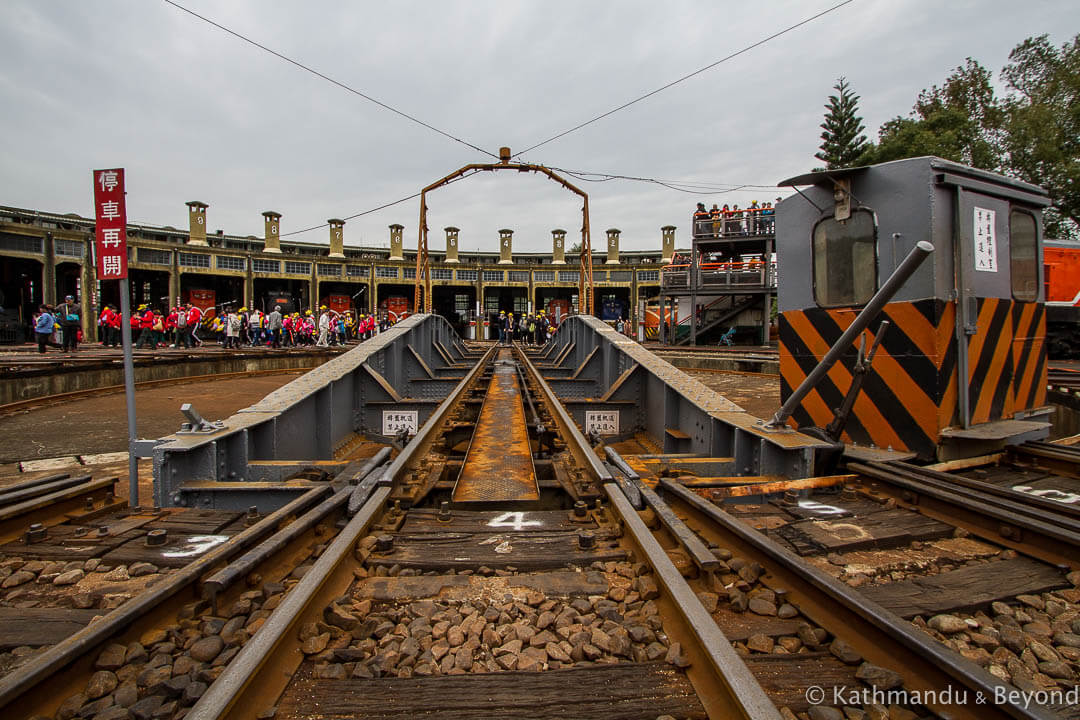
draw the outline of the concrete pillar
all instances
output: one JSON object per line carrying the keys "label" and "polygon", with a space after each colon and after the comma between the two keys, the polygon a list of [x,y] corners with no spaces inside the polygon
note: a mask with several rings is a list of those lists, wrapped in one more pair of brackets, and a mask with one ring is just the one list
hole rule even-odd
{"label": "concrete pillar", "polygon": [[343,227],[346,221],[339,219],[329,219],[328,222],[330,230],[330,238],[329,257],[334,258],[344,258],[343,247]]}
{"label": "concrete pillar", "polygon": [[274,211],[266,211],[262,213],[264,220],[264,252],[273,253],[281,253],[280,242],[279,224],[281,215]]}
{"label": "concrete pillar", "polygon": [[500,243],[500,259],[498,264],[512,264],[512,240],[513,230],[509,229],[499,229]]}
{"label": "concrete pillar", "polygon": [[672,225],[666,225],[661,228],[663,234],[662,239],[662,262],[666,264],[671,262],[675,251],[675,236],[676,226]]}
{"label": "concrete pillar", "polygon": [[390,260],[404,260],[403,251],[403,232],[404,226],[396,223],[389,226],[390,232]]}
{"label": "concrete pillar", "polygon": [[194,246],[207,246],[206,217],[206,210],[208,205],[199,201],[189,201],[186,204],[189,209],[189,235],[188,244]]}
{"label": "concrete pillar", "polygon": [[58,301],[56,294],[56,274],[55,246],[52,233],[47,231],[44,236],[42,245],[43,255],[42,296],[44,304],[56,305]]}
{"label": "concrete pillar", "polygon": [[446,236],[446,252],[445,263],[459,263],[459,229],[451,226],[445,228]]}
{"label": "concrete pillar", "polygon": [[619,264],[619,236],[621,232],[619,229],[613,228],[607,230],[607,253],[606,264]]}
{"label": "concrete pillar", "polygon": [[243,283],[242,296],[237,307],[249,304],[249,299],[254,298],[254,284],[253,263],[249,261],[244,264],[246,269]]}
{"label": "concrete pillar", "polygon": [[84,242],[84,248],[81,271],[80,317],[84,319],[83,326],[84,338],[100,340],[97,333],[98,329],[97,323],[98,317],[96,304],[99,300],[97,292],[96,279],[96,270],[91,258],[90,246],[94,241],[94,236],[88,236]]}
{"label": "concrete pillar", "polygon": [[168,298],[169,308],[175,307],[179,302],[181,278],[181,270],[179,264],[179,253],[171,252],[172,260],[172,265],[169,273],[168,292]]}
{"label": "concrete pillar", "polygon": [[565,264],[565,241],[566,231],[562,229],[552,229],[553,243],[552,264]]}

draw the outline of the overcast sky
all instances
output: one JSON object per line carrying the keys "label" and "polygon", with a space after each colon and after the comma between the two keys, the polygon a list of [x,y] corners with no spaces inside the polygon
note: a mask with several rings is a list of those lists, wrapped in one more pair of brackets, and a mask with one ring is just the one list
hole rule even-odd
{"label": "overcast sky", "polygon": [[[0,204],[92,217],[92,168],[126,167],[129,221],[187,228],[186,200],[207,202],[209,230],[262,237],[262,210],[280,211],[283,235],[404,198],[467,163],[491,161],[489,157],[400,117],[236,38],[160,0],[4,0],[0,28]],[[521,150],[711,63],[832,6],[840,0],[762,0],[753,3],[559,0],[470,2],[280,2],[179,0],[182,5],[385,103],[494,154],[502,144]],[[850,4],[611,116],[526,154],[523,159],[551,167],[717,185],[772,185],[815,167],[824,104],[837,78],[844,74],[861,98],[860,109],[872,138],[883,121],[909,111],[919,90],[941,82],[970,55],[997,75],[1012,48],[1028,36],[1047,33],[1057,46],[1080,30],[1080,3],[1073,0],[855,0]],[[568,241],[580,237],[580,199],[541,176],[502,172],[477,176],[430,194],[430,247],[443,249],[445,225],[460,226],[462,250],[496,250],[498,228],[513,228],[515,250],[549,251],[553,227],[568,229]],[[623,249],[658,249],[662,225],[675,224],[682,246],[695,202],[746,204],[783,195],[770,186],[697,196],[651,184],[624,181],[572,182],[589,192],[594,244],[603,248],[604,229],[621,228]],[[405,224],[406,247],[416,246],[419,203],[417,199],[346,222],[345,245],[388,245],[388,224]],[[291,237],[326,244],[326,227]]]}

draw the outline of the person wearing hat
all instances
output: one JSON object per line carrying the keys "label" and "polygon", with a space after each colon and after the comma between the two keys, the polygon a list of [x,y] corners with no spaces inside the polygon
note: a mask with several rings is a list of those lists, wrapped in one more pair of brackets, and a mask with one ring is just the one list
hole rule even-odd
{"label": "person wearing hat", "polygon": [[500,310],[498,319],[496,321],[498,344],[502,345],[504,341],[506,318],[505,311]]}
{"label": "person wearing hat", "polygon": [[39,308],[39,312],[34,319],[34,332],[38,347],[38,352],[42,354],[46,353],[46,347],[49,343],[54,328],[55,320],[47,305],[42,304]]}
{"label": "person wearing hat", "polygon": [[139,328],[139,338],[134,348],[139,349],[145,346],[154,349],[155,347],[154,328],[154,312],[148,305],[144,304],[139,306],[138,316]]}
{"label": "person wearing hat", "polygon": [[61,326],[62,352],[73,352],[77,351],[78,335],[81,326],[79,308],[75,303],[73,296],[67,294],[63,303],[57,306],[55,313],[55,320]]}
{"label": "person wearing hat", "polygon": [[328,337],[330,326],[330,316],[325,305],[320,307],[320,313],[318,321],[318,339],[315,345],[321,347],[328,347]]}

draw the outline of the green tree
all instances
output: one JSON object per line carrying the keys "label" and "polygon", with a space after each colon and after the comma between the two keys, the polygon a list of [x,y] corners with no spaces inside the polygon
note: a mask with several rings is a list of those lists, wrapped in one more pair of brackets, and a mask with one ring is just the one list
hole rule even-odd
{"label": "green tree", "polygon": [[1007,155],[1006,170],[1022,179],[1047,189],[1054,204],[1045,215],[1047,234],[1053,237],[1077,237],[1080,233],[1080,33],[1059,49],[1050,44],[1046,35],[1027,39],[1013,50],[1001,76],[1011,92],[1005,103],[1005,123],[1004,144]]}
{"label": "green tree", "polygon": [[865,127],[857,113],[859,96],[853,94],[844,77],[840,77],[834,87],[838,94],[829,96],[829,101],[825,106],[826,112],[824,121],[821,125],[822,130],[820,151],[814,157],[824,162],[827,168],[832,169],[854,166],[867,147],[867,137],[861,134]]}
{"label": "green tree", "polygon": [[859,162],[873,163],[926,155],[932,155],[988,170],[1001,170],[1003,161],[1002,140],[1003,110],[991,83],[991,73],[969,57],[964,66],[956,68],[941,87],[935,86],[920,93],[909,117],[895,117],[880,126],[878,145],[869,147]]}
{"label": "green tree", "polygon": [[1059,48],[1052,46],[1046,35],[1026,39],[1013,50],[1001,76],[1007,91],[1002,99],[995,96],[990,73],[971,57],[951,74],[940,88],[935,86],[921,92],[909,116],[893,118],[880,126],[877,145],[871,145],[858,163],[872,163],[925,155],[933,155],[1013,176],[1048,189],[1053,205],[1044,213],[1048,237],[1080,237],[1080,33]]}

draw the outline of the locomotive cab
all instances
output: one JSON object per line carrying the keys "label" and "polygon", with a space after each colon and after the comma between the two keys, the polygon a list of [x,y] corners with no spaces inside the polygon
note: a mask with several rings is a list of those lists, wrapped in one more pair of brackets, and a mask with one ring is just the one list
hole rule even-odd
{"label": "locomotive cab", "polygon": [[[1007,445],[1048,435],[1046,324],[1042,258],[1042,209],[1050,203],[1046,192],[1039,187],[934,157],[920,157],[865,167],[809,173],[780,183],[799,190],[777,206],[778,311],[782,401],[793,393],[917,242],[927,240],[936,248],[886,305],[864,333],[868,348],[880,331],[879,346],[844,425],[843,439],[849,455],[870,458],[917,456],[926,460],[942,460],[990,452]],[[825,427],[833,420],[855,378],[856,348],[850,348],[805,398],[788,421],[798,427]]]}

